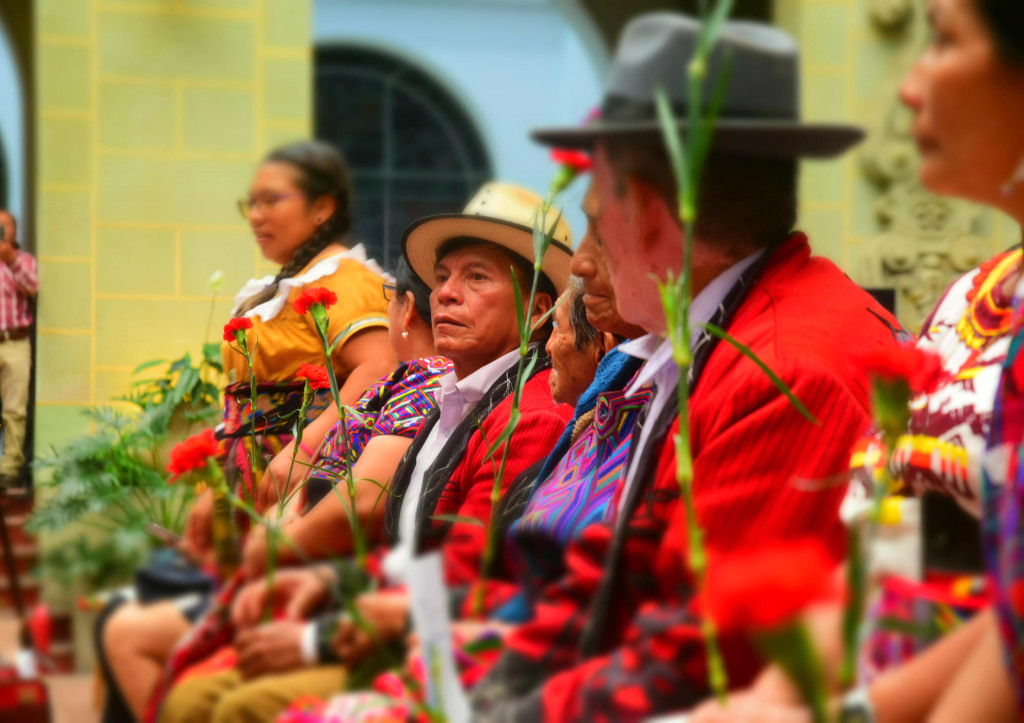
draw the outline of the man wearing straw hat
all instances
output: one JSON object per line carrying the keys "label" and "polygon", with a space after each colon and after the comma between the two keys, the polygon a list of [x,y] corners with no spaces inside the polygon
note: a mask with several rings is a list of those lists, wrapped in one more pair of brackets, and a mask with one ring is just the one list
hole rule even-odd
{"label": "man wearing straw hat", "polygon": [[[342,691],[347,671],[332,653],[332,633],[362,649],[400,643],[408,624],[409,605],[404,590],[415,555],[441,549],[446,582],[456,602],[463,600],[480,573],[486,528],[465,521],[468,517],[486,523],[490,516],[495,471],[503,451],[488,455],[489,444],[499,438],[511,414],[511,400],[519,359],[520,342],[515,310],[514,269],[526,304],[534,267],[533,227],[542,199],[526,189],[506,183],[486,183],[462,213],[423,218],[409,226],[403,239],[403,252],[411,268],[431,290],[431,314],[436,351],[452,360],[454,371],[439,380],[438,406],[429,414],[394,475],[385,504],[384,542],[371,551],[371,558],[381,561],[377,584],[383,591],[361,595],[355,604],[378,626],[372,641],[347,618],[330,611],[282,645],[275,642],[286,622],[260,625],[265,605],[270,599],[293,616],[308,617],[330,598],[323,570],[278,571],[273,594],[264,579],[252,582],[235,600],[231,618],[242,628],[234,639],[239,663],[230,671],[190,678],[172,689],[162,710],[161,723],[212,721],[271,721],[294,699],[305,695],[326,696]],[[537,347],[538,361],[521,394],[520,421],[509,441],[502,492],[529,466],[545,458],[573,412],[570,406],[554,404],[549,387],[550,361]],[[543,258],[538,292],[529,319],[537,324],[568,285],[571,256],[569,228],[554,210],[541,217],[554,239]],[[551,325],[544,325],[533,338],[536,343],[547,337]],[[340,580],[352,575],[350,562],[337,572]],[[203,659],[197,655],[177,666],[180,670]]]}
{"label": "man wearing straw hat", "polygon": [[[656,88],[663,88],[672,100],[677,118],[686,118],[686,67],[693,54],[701,24],[680,14],[659,13],[641,16],[626,26],[612,67],[601,119],[583,128],[539,130],[533,136],[545,144],[593,149],[598,210],[594,222],[610,268],[620,316],[649,332],[622,350],[648,360],[632,386],[653,382],[656,390],[628,463],[614,521],[586,529],[567,553],[568,573],[537,600],[535,618],[509,635],[501,659],[472,693],[476,721],[634,721],[658,712],[685,709],[709,695],[707,661],[694,582],[687,563],[687,521],[675,478],[676,384],[689,384],[694,503],[707,546],[720,554],[773,541],[813,536],[838,561],[844,553],[845,532],[837,518],[842,486],[821,483],[847,469],[851,444],[869,421],[868,389],[844,357],[850,350],[895,345],[900,332],[894,319],[828,261],[811,255],[806,236],[795,231],[797,158],[833,158],[860,140],[862,132],[849,126],[800,123],[798,115],[798,62],[796,45],[788,35],[763,23],[726,23],[708,72],[715,79],[725,52],[732,57],[732,73],[700,192],[698,221],[693,240],[692,364],[690,379],[678,380],[656,281],[682,270],[683,232],[678,219],[677,190],[653,104]],[[700,329],[707,321],[723,328],[751,349],[781,377],[820,423],[810,423],[749,358]],[[761,662],[745,641],[726,637],[721,640],[731,685],[741,685],[755,674]]]}

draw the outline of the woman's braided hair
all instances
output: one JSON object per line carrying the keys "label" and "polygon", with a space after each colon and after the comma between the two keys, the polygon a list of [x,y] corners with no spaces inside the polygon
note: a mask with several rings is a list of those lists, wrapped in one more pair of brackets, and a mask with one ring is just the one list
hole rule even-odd
{"label": "woman's braided hair", "polygon": [[344,238],[351,230],[351,178],[348,166],[340,152],[332,145],[319,141],[305,141],[288,145],[272,151],[264,158],[263,163],[280,163],[289,165],[299,171],[297,183],[309,202],[328,196],[335,200],[335,210],[306,243],[299,247],[290,261],[282,267],[269,286],[247,299],[236,309],[235,314],[239,316],[273,298],[277,292],[281,281],[295,276],[329,245]]}

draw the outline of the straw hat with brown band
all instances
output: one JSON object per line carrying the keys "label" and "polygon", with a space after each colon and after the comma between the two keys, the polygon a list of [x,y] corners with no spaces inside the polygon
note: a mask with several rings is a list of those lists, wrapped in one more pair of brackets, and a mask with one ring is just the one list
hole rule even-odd
{"label": "straw hat with brown band", "polygon": [[[507,183],[491,182],[483,185],[461,214],[444,214],[425,217],[414,222],[405,231],[402,241],[403,254],[413,271],[432,290],[436,285],[434,271],[437,251],[446,241],[464,237],[475,238],[498,245],[523,258],[532,265],[534,261],[533,229],[542,206],[541,197],[525,188]],[[549,230],[554,226],[553,240],[543,258],[541,270],[551,281],[558,295],[562,294],[568,285],[571,256],[571,234],[565,220],[560,218],[557,209],[552,208],[544,215],[544,229]]]}

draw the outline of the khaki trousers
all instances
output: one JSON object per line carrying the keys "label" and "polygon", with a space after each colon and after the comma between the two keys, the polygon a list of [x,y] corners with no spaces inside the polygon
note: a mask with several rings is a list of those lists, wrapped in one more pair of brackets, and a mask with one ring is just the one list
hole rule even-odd
{"label": "khaki trousers", "polygon": [[3,455],[0,459],[0,475],[16,476],[24,464],[25,456],[24,448],[31,367],[31,348],[29,339],[0,341],[0,402],[2,406]]}
{"label": "khaki trousers", "polygon": [[291,702],[302,696],[315,696],[325,700],[344,691],[346,668],[340,665],[302,669],[288,674],[270,675],[246,682],[233,670],[206,676],[195,677],[173,687],[163,706],[160,723],[273,723],[277,716],[286,709]]}

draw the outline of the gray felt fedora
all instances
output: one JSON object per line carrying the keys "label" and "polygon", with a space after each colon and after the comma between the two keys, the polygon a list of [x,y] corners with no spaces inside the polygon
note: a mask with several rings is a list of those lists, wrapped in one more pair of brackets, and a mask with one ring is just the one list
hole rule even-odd
{"label": "gray felt fedora", "polygon": [[[837,123],[802,123],[799,116],[799,50],[793,38],[782,30],[763,23],[737,21],[725,23],[710,60],[705,99],[709,98],[726,53],[732,57],[731,76],[715,132],[714,149],[721,152],[826,158],[838,155],[863,139],[863,131],[855,126]],[[584,126],[565,128],[544,128],[533,130],[532,137],[545,144],[571,148],[589,148],[598,140],[615,138],[656,141],[662,137],[654,106],[655,89],[662,88],[671,100],[681,129],[686,127],[687,67],[696,47],[701,22],[679,13],[661,12],[641,15],[624,28],[609,75],[600,116]]]}

